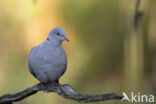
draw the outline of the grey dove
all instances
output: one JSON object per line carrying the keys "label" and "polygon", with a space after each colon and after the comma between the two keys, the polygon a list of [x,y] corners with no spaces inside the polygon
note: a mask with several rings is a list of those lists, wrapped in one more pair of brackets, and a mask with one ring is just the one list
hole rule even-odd
{"label": "grey dove", "polygon": [[36,78],[42,83],[46,83],[55,82],[59,83],[59,78],[63,75],[66,70],[67,64],[67,57],[65,52],[63,48],[62,49],[62,44],[63,40],[69,41],[67,37],[66,38],[66,34],[65,30],[59,27],[56,27],[50,32],[47,38],[44,42],[37,46],[36,46],[30,51],[28,59],[28,64],[29,70],[35,78]]}

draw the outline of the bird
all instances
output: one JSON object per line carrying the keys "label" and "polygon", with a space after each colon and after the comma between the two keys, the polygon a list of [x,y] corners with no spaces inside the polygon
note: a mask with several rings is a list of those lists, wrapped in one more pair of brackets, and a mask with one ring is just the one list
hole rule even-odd
{"label": "bird", "polygon": [[42,83],[47,84],[45,83],[50,83],[54,82],[59,83],[59,80],[61,76],[65,73],[67,66],[67,57],[66,53],[63,48],[62,45],[62,43],[64,40],[69,41],[67,37],[66,38],[66,33],[64,29],[60,27],[57,27],[50,31],[50,32],[46,40],[42,43],[32,48],[30,52],[29,53],[28,60],[28,64],[29,72],[37,79]]}

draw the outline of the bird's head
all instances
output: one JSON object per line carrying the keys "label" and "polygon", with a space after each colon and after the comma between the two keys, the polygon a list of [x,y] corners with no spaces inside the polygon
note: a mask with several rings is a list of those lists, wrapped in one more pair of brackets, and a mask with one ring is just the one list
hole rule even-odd
{"label": "bird's head", "polygon": [[63,40],[69,41],[67,37],[66,38],[66,34],[65,30],[59,27],[57,27],[53,29],[49,34],[47,39],[50,40],[54,40],[60,42],[61,44]]}

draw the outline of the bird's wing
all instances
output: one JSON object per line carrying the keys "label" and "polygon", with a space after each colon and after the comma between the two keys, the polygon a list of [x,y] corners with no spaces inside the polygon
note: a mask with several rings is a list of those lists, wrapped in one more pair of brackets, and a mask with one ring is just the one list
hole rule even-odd
{"label": "bird's wing", "polygon": [[42,55],[40,53],[39,47],[35,46],[37,47],[32,48],[32,49],[29,54],[28,60],[28,64],[29,70],[35,78],[36,76],[37,78],[36,74],[37,74],[40,67],[39,66],[42,62],[43,64],[42,60],[43,62],[42,57]]}

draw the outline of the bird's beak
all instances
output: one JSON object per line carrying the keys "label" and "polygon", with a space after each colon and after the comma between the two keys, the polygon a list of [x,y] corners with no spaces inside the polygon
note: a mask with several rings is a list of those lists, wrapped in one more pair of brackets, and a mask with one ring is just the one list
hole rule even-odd
{"label": "bird's beak", "polygon": [[64,35],[64,40],[69,41],[69,39],[65,36]]}

